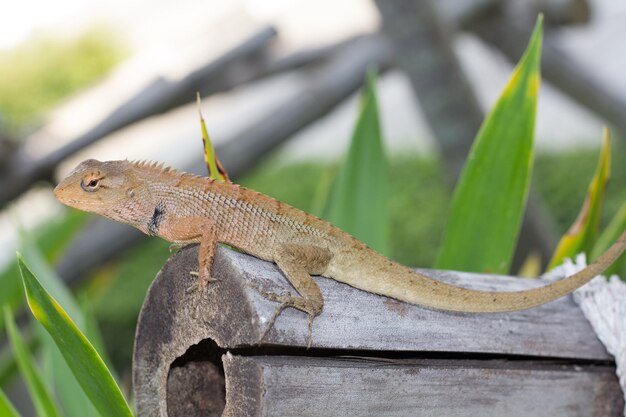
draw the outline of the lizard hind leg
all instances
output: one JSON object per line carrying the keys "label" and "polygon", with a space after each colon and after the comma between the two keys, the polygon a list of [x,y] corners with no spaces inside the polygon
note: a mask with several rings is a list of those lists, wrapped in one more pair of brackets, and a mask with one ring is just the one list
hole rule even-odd
{"label": "lizard hind leg", "polygon": [[308,316],[308,329],[307,348],[311,347],[313,319],[322,311],[324,300],[319,288],[311,276],[322,274],[326,269],[332,256],[329,250],[311,245],[287,244],[281,246],[274,258],[275,262],[288,280],[301,297],[294,296],[290,293],[284,294],[269,293],[257,288],[257,291],[267,299],[280,303],[259,339],[260,344],[273,326],[276,319],[284,309],[290,307],[305,312]]}

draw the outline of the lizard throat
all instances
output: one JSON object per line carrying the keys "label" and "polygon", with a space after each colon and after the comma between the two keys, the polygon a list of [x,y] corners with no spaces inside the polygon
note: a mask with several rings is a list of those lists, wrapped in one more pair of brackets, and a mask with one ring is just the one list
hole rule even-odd
{"label": "lizard throat", "polygon": [[158,235],[160,225],[164,218],[165,212],[162,207],[161,208],[158,204],[155,208],[153,213],[147,225],[147,228],[150,235]]}

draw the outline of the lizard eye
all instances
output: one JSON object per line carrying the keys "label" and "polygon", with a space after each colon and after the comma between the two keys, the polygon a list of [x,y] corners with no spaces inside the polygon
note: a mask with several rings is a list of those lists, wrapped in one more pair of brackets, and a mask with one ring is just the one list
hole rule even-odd
{"label": "lizard eye", "polygon": [[99,186],[100,180],[97,178],[92,178],[90,179],[83,179],[81,182],[81,188],[86,191],[89,192],[93,192],[97,190]]}

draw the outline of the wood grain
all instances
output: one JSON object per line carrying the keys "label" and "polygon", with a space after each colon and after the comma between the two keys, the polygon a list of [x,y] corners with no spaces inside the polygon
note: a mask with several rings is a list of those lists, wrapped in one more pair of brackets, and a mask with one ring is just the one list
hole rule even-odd
{"label": "wood grain", "polygon": [[[258,345],[259,337],[277,306],[259,295],[248,283],[253,282],[268,291],[293,291],[275,265],[222,247],[218,248],[212,274],[219,280],[202,292],[185,293],[196,279],[189,272],[197,269],[197,247],[189,247],[172,256],[157,277],[146,298],[139,320],[136,336],[133,369],[134,386],[139,416],[167,416],[167,380],[171,364],[194,346],[208,339],[215,341],[215,349],[232,351],[233,356],[285,353],[309,356],[347,355],[370,356],[417,357],[448,356],[455,360],[467,358],[504,359],[523,359],[530,362],[564,358],[570,366],[585,366],[583,374],[590,371],[589,361],[602,362],[607,376],[612,373],[611,359],[573,301],[568,297],[528,311],[496,314],[463,314],[430,310],[364,292],[329,279],[316,278],[325,299],[324,311],[314,322],[312,350],[306,350],[307,317],[299,311],[287,310],[280,316],[262,344]],[[422,271],[444,281],[479,289],[517,290],[543,284],[535,280],[441,271]],[[250,404],[266,403],[254,392],[229,382],[226,365],[226,395],[238,393],[248,400],[236,400],[237,411],[243,406],[247,413],[223,415],[248,415]],[[608,382],[604,377],[594,382],[593,395],[613,396],[619,389],[614,378]],[[545,391],[545,401],[560,393],[555,387],[560,383],[556,378],[554,391]],[[479,383],[481,372],[467,373],[466,379]],[[239,372],[244,375],[258,369],[254,367]],[[226,411],[236,406],[226,400]],[[591,381],[581,379],[576,385]]]}
{"label": "wood grain", "polygon": [[[537,364],[532,362],[440,360],[388,360],[345,358],[317,358],[274,356],[246,357],[226,355],[224,361],[227,378],[233,374],[231,385],[257,391],[262,399],[249,415],[266,416],[313,416],[318,417],[369,416],[401,417],[422,415],[432,417],[497,416],[518,417],[549,417],[558,416],[579,417],[622,416],[623,402],[612,367],[582,367],[554,364]],[[241,416],[246,414],[233,413],[227,408],[223,416]],[[227,401],[237,402],[238,396],[236,392],[227,397]]]}

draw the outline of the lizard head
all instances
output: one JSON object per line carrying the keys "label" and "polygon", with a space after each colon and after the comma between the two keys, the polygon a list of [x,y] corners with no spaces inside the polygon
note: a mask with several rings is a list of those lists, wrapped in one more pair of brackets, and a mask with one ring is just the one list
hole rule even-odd
{"label": "lizard head", "polygon": [[141,184],[134,174],[131,163],[127,161],[112,161],[102,162],[92,159],[81,162],[65,179],[60,182],[54,190],[55,197],[64,204],[84,211],[91,212],[110,218],[117,221],[134,225],[143,222],[146,214],[149,218],[152,209],[144,208],[147,202],[145,194],[139,199],[137,194]]}

